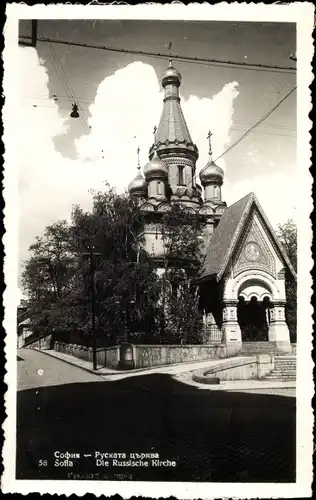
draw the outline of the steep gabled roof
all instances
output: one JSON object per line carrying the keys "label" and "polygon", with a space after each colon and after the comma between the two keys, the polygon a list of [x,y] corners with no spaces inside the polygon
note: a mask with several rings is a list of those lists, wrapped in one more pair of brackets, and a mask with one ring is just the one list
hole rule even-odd
{"label": "steep gabled roof", "polygon": [[224,212],[217,227],[212,235],[207,248],[205,258],[199,274],[199,280],[203,280],[215,277],[217,281],[220,281],[227,267],[229,261],[241,236],[251,210],[255,206],[263,220],[275,244],[281,255],[294,277],[297,276],[290,261],[286,254],[262,208],[259,203],[254,193],[250,193],[232,205]]}

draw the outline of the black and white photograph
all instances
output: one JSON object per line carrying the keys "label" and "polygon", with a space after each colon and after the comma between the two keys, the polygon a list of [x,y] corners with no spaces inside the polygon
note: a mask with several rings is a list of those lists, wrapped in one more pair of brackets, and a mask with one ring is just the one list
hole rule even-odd
{"label": "black and white photograph", "polygon": [[5,492],[98,493],[143,494],[187,498],[232,495],[248,498],[252,496],[271,497],[311,496],[312,468],[312,376],[311,237],[310,110],[313,8],[311,3],[277,6],[258,5],[250,12],[248,4],[231,4],[237,8],[225,19],[225,8],[206,6],[206,15],[178,6],[168,11],[159,6],[118,7],[50,6],[46,8],[12,5],[4,32],[4,122],[5,280],[7,382],[3,485]]}

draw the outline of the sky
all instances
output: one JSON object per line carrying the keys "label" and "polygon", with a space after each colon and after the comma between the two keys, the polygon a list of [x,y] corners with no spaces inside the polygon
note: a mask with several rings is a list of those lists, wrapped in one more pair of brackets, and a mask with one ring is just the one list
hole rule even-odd
{"label": "sky", "polygon": [[[79,204],[87,210],[91,207],[91,189],[104,189],[107,181],[121,193],[136,174],[138,145],[142,167],[148,160],[148,152],[153,140],[153,128],[158,125],[163,104],[161,76],[168,63],[167,59],[118,53],[94,49],[39,42],[36,48],[19,47],[19,101],[20,117],[18,131],[19,150],[24,153],[19,156],[20,228],[19,235],[19,261],[27,259],[29,246],[36,236],[41,236],[46,226],[60,219],[69,218],[73,204]],[[167,53],[167,44],[171,40],[173,54],[221,60],[296,67],[288,56],[296,50],[295,24],[286,23],[180,22],[168,21],[40,20],[38,36],[120,48]],[[174,61],[174,66],[183,74],[180,90],[182,108],[193,140],[199,148],[198,172],[206,164],[208,156],[207,132],[211,128],[214,158],[218,156],[285,96],[296,84],[296,72],[259,71],[222,65],[207,65]],[[295,217],[295,200],[297,187],[296,140],[296,91],[259,127],[217,162],[226,172],[221,196],[230,205],[253,190],[273,226]],[[79,103],[80,119],[70,118],[72,101]],[[29,20],[20,23],[20,34],[29,34]]]}

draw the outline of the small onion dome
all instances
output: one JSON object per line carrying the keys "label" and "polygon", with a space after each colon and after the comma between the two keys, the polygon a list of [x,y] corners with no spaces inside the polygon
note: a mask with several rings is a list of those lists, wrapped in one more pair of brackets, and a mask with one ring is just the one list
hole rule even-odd
{"label": "small onion dome", "polygon": [[168,84],[172,83],[178,85],[176,86],[180,86],[182,76],[181,76],[180,72],[173,67],[171,61],[169,63],[169,67],[164,71],[162,79],[162,84],[164,88],[167,84]]}
{"label": "small onion dome", "polygon": [[141,195],[145,195],[146,191],[146,186],[147,188],[146,182],[140,171],[139,171],[135,178],[134,178],[128,186],[128,190],[130,194]]}
{"label": "small onion dome", "polygon": [[151,178],[166,178],[168,175],[168,168],[165,162],[162,161],[159,157],[157,153],[157,151],[155,151],[153,158],[145,165],[144,169],[144,173],[146,180],[150,179]]}
{"label": "small onion dome", "polygon": [[205,168],[201,171],[199,176],[200,178],[201,184],[204,185],[211,182],[216,182],[223,183],[224,171],[211,160],[207,163],[207,164]]}

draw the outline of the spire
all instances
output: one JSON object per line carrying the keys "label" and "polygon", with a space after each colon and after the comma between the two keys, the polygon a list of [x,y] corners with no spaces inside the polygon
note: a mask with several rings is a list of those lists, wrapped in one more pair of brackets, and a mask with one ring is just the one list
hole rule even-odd
{"label": "spire", "polygon": [[150,150],[150,157],[152,157],[156,146],[158,152],[162,153],[167,150],[175,150],[183,152],[187,151],[189,155],[195,160],[198,158],[198,150],[191,137],[180,105],[179,88],[181,84],[181,75],[179,71],[173,67],[170,51],[169,65],[163,74],[162,80],[162,84],[164,91],[163,109],[158,128],[155,132],[154,143]]}

